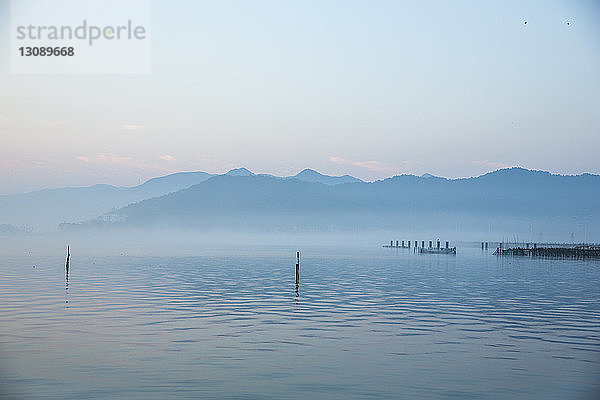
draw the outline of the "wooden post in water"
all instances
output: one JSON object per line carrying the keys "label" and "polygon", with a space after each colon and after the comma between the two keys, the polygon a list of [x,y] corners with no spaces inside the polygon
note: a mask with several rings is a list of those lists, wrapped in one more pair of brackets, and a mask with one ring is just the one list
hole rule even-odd
{"label": "wooden post in water", "polygon": [[440,240],[437,240],[437,248],[439,251],[440,247]]}
{"label": "wooden post in water", "polygon": [[432,242],[430,239],[429,244],[429,248],[432,248]]}
{"label": "wooden post in water", "polygon": [[481,250],[484,250],[484,242],[481,242]]}
{"label": "wooden post in water", "polygon": [[65,266],[67,275],[69,273],[70,255],[70,246],[67,246],[67,251],[66,264]]}
{"label": "wooden post in water", "polygon": [[396,241],[396,246],[397,248],[399,243],[397,239]]}
{"label": "wooden post in water", "polygon": [[488,242],[485,242],[485,248],[487,251],[488,247]]}
{"label": "wooden post in water", "polygon": [[422,241],[421,243],[421,247],[424,248],[425,246],[425,241]]}
{"label": "wooden post in water", "polygon": [[407,241],[408,245],[409,250],[411,247],[411,241],[409,240]]}
{"label": "wooden post in water", "polygon": [[445,243],[445,248],[448,249],[449,247],[449,243],[447,240]]}
{"label": "wooden post in water", "polygon": [[405,245],[405,241],[403,240],[402,240],[402,245],[403,249]]}
{"label": "wooden post in water", "polygon": [[296,304],[298,304],[299,296],[299,267],[300,257],[300,253],[301,252],[297,251],[297,261],[295,271],[296,273],[295,286]]}
{"label": "wooden post in water", "polygon": [[299,269],[300,257],[300,253],[301,252],[297,251],[297,260],[295,272],[296,272],[296,285],[300,284],[299,283]]}
{"label": "wooden post in water", "polygon": [[393,240],[391,240],[390,243],[390,247],[393,247]]}

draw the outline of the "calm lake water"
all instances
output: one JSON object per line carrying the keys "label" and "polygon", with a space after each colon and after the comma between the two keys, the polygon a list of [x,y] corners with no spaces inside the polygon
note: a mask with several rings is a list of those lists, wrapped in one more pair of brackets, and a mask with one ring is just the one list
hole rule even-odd
{"label": "calm lake water", "polygon": [[231,252],[226,249],[198,250],[197,257],[73,257],[67,282],[63,257],[0,257],[0,391],[2,398],[31,399],[145,399],[152,398],[295,399],[446,398],[469,399],[588,399],[600,397],[600,261],[499,258],[476,249],[459,249],[458,255],[420,255],[401,249],[304,248],[298,290],[294,282],[295,249],[270,248]]}

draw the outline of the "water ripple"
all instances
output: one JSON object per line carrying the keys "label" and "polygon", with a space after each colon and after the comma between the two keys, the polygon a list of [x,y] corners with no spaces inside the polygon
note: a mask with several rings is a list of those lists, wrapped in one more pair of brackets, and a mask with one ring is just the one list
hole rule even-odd
{"label": "water ripple", "polygon": [[0,359],[2,383],[30,398],[156,398],[175,397],[268,398],[395,398],[399,393],[408,398],[546,398],[557,392],[568,396],[595,391],[600,377],[600,265],[594,261],[514,259],[508,267],[495,257],[482,258],[480,252],[447,258],[398,253],[356,254],[346,251],[341,254],[305,255],[297,288],[292,258],[286,255],[167,258],[104,257],[74,258],[67,283],[61,258],[0,258]]}

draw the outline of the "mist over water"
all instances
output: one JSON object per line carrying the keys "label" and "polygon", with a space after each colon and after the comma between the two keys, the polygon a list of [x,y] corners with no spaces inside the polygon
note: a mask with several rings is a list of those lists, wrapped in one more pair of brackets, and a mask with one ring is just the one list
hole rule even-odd
{"label": "mist over water", "polygon": [[413,229],[403,227],[393,230],[366,230],[362,229],[330,230],[270,230],[250,229],[245,230],[215,229],[201,230],[151,227],[147,229],[105,229],[85,231],[42,233],[0,236],[0,256],[59,256],[66,255],[66,247],[70,245],[74,256],[194,256],[223,253],[245,255],[264,248],[273,248],[292,253],[307,246],[313,248],[333,248],[337,252],[339,247],[351,249],[358,247],[370,250],[397,240],[401,242],[427,241],[449,241],[450,247],[459,246],[480,246],[480,242],[488,242],[491,250],[499,243],[581,243],[581,241],[568,241],[568,235],[529,235],[489,233],[467,229],[462,227],[433,229],[424,226]]}
{"label": "mist over water", "polygon": [[369,249],[378,248],[392,240],[434,240],[438,238],[454,242],[467,239],[470,235],[459,236],[450,234],[433,236],[429,233],[418,233],[406,234],[396,231],[379,230],[375,231],[346,231],[314,232],[266,231],[256,230],[238,231],[218,229],[204,231],[175,229],[117,229],[93,232],[59,232],[51,234],[44,234],[13,236],[6,236],[0,243],[0,255],[55,256],[66,254],[66,248],[69,244],[74,255],[97,256],[115,255],[122,256],[195,256],[211,254],[218,255],[222,253],[244,255],[267,249],[278,249],[290,254],[307,246],[314,248],[351,248],[359,246]]}
{"label": "mist over water", "polygon": [[374,182],[343,182],[351,178],[326,176],[313,171],[306,176],[279,177],[232,170],[228,174],[215,176],[201,172],[174,174],[156,178],[138,186],[126,188],[103,185],[74,188],[60,188],[10,196],[0,196],[0,236],[37,236],[46,234],[76,237],[94,235],[94,239],[83,241],[81,246],[122,236],[122,242],[131,242],[129,236],[147,235],[141,239],[160,242],[177,236],[177,244],[200,238],[200,242],[213,241],[215,236],[248,237],[293,237],[296,242],[303,235],[321,236],[325,242],[336,236],[348,237],[388,231],[407,240],[425,239],[430,235],[441,235],[451,240],[492,241],[553,242],[587,243],[599,240],[600,176],[587,174],[572,176],[553,175],[548,172],[511,168],[491,172],[478,177],[462,179],[448,179],[430,176],[401,175]]}
{"label": "mist over water", "polygon": [[[409,250],[381,248],[375,237],[355,237],[352,242],[349,236],[293,243],[289,236],[266,243],[257,238],[232,237],[232,244],[193,240],[178,249],[170,245],[181,240],[168,240],[169,256],[141,256],[113,251],[110,255],[77,253],[81,243],[71,244],[70,274],[65,275],[65,254],[2,256],[0,286],[0,377],[6,398],[271,398],[275,399],[332,398],[510,398],[569,399],[592,398],[598,394],[600,378],[600,263],[596,260],[562,260],[498,257],[474,247],[459,246],[457,256],[416,254]],[[299,283],[296,288],[294,269],[296,249],[302,252]],[[175,254],[187,248],[185,256]]]}

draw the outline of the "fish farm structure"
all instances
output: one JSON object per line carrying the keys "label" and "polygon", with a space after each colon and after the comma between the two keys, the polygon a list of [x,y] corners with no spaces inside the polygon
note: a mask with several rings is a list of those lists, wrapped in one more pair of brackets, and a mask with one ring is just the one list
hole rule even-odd
{"label": "fish farm structure", "polygon": [[505,248],[505,244],[500,244],[499,246],[493,254],[503,256],[518,256],[541,257],[572,258],[600,258],[600,245],[569,245],[561,244],[540,246],[539,248],[536,243],[531,246],[529,244],[521,245]]}

